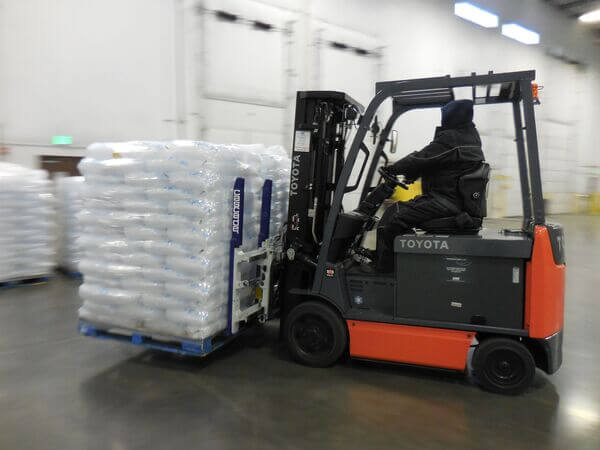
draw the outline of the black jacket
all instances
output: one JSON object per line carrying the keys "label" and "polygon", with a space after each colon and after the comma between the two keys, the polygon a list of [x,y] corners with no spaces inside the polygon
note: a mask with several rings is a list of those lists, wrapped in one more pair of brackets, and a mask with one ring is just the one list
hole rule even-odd
{"label": "black jacket", "polygon": [[410,182],[422,177],[423,194],[449,200],[461,209],[461,197],[458,191],[458,179],[464,173],[474,169],[484,160],[479,133],[473,123],[469,122],[457,128],[438,127],[435,132],[434,140],[422,150],[411,153],[392,165],[392,172],[398,174],[403,174]]}

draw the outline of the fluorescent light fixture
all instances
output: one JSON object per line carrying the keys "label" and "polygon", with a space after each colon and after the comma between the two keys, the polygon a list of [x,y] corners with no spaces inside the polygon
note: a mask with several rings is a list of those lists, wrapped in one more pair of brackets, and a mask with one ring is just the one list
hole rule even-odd
{"label": "fluorescent light fixture", "polygon": [[600,22],[600,9],[598,9],[584,14],[579,17],[579,21],[583,22],[588,23]]}
{"label": "fluorescent light fixture", "polygon": [[518,24],[514,23],[502,24],[502,31],[501,31],[503,35],[516,40],[524,44],[531,45],[535,44],[539,44],[540,40],[540,35],[537,33]]}
{"label": "fluorescent light fixture", "polygon": [[469,2],[457,2],[454,6],[454,11],[455,15],[486,28],[493,28],[498,27],[498,16],[475,5]]}

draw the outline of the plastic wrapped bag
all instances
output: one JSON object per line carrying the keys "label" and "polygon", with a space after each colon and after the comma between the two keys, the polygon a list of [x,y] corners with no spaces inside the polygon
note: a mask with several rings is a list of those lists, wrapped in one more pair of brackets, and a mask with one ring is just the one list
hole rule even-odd
{"label": "plastic wrapped bag", "polygon": [[[85,178],[84,209],[78,216],[83,231],[79,243],[83,251],[80,267],[85,279],[79,293],[84,301],[80,314],[81,318],[106,325],[128,326],[149,333],[189,339],[202,339],[220,332],[226,327],[229,260],[229,244],[231,237],[232,191],[235,177],[245,177],[244,234],[244,248],[256,248],[258,240],[262,187],[266,178],[273,177],[272,214],[280,227],[283,204],[289,180],[289,163],[284,150],[260,145],[221,145],[193,141],[145,142],[92,144],[79,166]],[[247,265],[248,274],[256,270],[256,265]]]}
{"label": "plastic wrapped bag", "polygon": [[55,261],[54,239],[55,235],[55,198],[51,191],[52,186],[46,171],[29,169],[15,164],[0,163],[0,281],[5,281],[40,277],[48,274],[52,271]]}
{"label": "plastic wrapped bag", "polygon": [[71,272],[77,272],[79,262],[81,258],[81,252],[79,242],[79,238],[81,234],[81,224],[76,216],[82,211],[83,201],[84,177],[63,177],[56,180],[56,188],[57,210],[58,214],[57,221],[57,232],[58,236],[57,255],[57,264],[61,267]]}

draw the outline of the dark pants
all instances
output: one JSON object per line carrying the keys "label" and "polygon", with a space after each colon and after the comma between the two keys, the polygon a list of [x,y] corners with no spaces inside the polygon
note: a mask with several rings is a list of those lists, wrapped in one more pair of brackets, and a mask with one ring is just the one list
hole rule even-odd
{"label": "dark pants", "polygon": [[400,234],[405,233],[427,221],[438,218],[453,216],[461,212],[457,206],[453,208],[448,204],[426,195],[422,195],[408,202],[398,202],[387,208],[378,224],[377,233],[377,270],[383,272],[391,272],[393,269],[393,256],[394,258],[393,246],[394,238]]}

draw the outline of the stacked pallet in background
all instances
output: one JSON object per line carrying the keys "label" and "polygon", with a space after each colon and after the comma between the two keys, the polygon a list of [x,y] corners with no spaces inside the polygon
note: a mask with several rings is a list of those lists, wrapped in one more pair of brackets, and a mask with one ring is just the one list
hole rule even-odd
{"label": "stacked pallet in background", "polygon": [[80,247],[78,241],[80,234],[80,226],[78,222],[77,215],[82,209],[83,202],[82,198],[84,186],[84,177],[61,177],[56,180],[55,187],[57,206],[57,263],[60,268],[69,273],[74,274],[79,271],[78,267],[81,256]]}
{"label": "stacked pallet in background", "polygon": [[31,279],[47,276],[52,271],[54,263],[54,250],[53,246],[54,228],[54,198],[51,192],[51,184],[46,171],[29,169],[18,165],[6,163],[0,163],[0,282]]}
{"label": "stacked pallet in background", "polygon": [[83,253],[79,267],[85,278],[79,292],[84,302],[80,312],[80,318],[107,327],[120,327],[188,339],[202,339],[216,334],[225,328],[227,319],[228,263],[231,233],[232,187],[237,176],[245,179],[244,248],[256,248],[258,239],[262,188],[266,177],[275,177],[272,197],[276,200],[271,214],[278,228],[282,223],[282,198],[287,197],[290,162],[284,151],[278,147],[222,145],[188,141],[176,141],[169,143],[143,142],[107,144],[95,144],[89,147],[79,167],[85,178],[84,210],[79,214],[82,234],[80,241]]}

